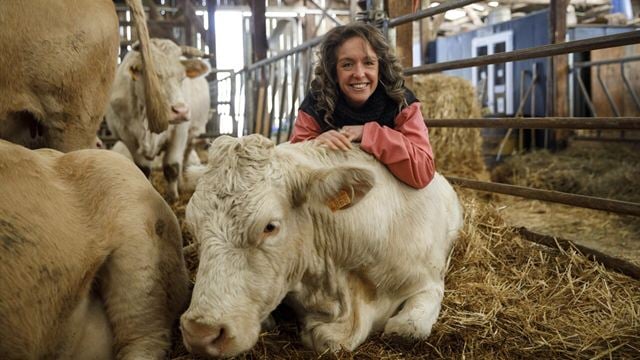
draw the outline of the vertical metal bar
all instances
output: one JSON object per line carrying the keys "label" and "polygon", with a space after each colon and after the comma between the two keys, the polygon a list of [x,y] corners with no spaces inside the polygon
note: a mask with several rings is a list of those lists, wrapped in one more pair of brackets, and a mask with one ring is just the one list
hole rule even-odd
{"label": "vertical metal bar", "polygon": [[299,88],[300,70],[299,62],[300,60],[300,56],[296,55],[297,64],[294,76],[294,83],[293,90],[291,107],[288,122],[289,125],[287,137],[287,142],[291,137],[291,135],[294,124],[296,112],[296,102],[298,95]]}
{"label": "vertical metal bar", "polygon": [[275,104],[277,91],[276,91],[278,80],[278,75],[277,62],[273,63],[272,72],[272,80],[273,80],[271,88],[272,89],[271,102],[271,109],[268,123],[268,127],[266,133],[268,138],[271,138],[273,125],[275,118]]}
{"label": "vertical metal bar", "polygon": [[305,96],[309,93],[310,83],[312,78],[313,70],[314,72],[313,65],[313,53],[312,48],[308,48],[306,51],[307,53],[306,57],[307,59],[304,89],[304,96]]}
{"label": "vertical metal bar", "polygon": [[[265,133],[265,119],[267,115],[268,109],[268,87],[269,81],[268,77],[271,76],[273,64],[272,62],[271,64],[263,66],[263,71],[264,77],[262,83],[264,87],[263,95],[263,105],[261,110],[260,119],[260,128],[257,132],[264,135]],[[268,76],[266,75],[268,71]]]}
{"label": "vertical metal bar", "polygon": [[581,77],[580,71],[581,73],[582,68],[580,68],[578,72],[577,78],[580,89],[591,112],[592,113],[592,117],[598,117],[597,112],[596,114],[595,108],[591,100],[585,85]]}
{"label": "vertical metal bar", "polygon": [[288,79],[288,74],[289,72],[287,68],[288,64],[288,57],[283,58],[284,63],[283,67],[284,73],[282,84],[280,108],[278,122],[278,127],[276,137],[276,142],[278,145],[281,141],[280,136],[281,138],[281,133],[284,121],[286,102],[287,91]]}
{"label": "vertical metal bar", "polygon": [[238,125],[237,120],[235,114],[235,98],[236,86],[235,71],[231,70],[230,75],[230,83],[229,108],[229,112],[231,117],[232,123],[232,133],[234,136],[238,136]]}

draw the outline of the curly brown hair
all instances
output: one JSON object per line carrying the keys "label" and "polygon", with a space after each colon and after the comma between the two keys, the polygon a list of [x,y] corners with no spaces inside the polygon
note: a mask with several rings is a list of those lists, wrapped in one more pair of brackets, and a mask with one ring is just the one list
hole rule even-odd
{"label": "curly brown hair", "polygon": [[311,94],[316,99],[318,110],[324,112],[324,121],[331,125],[333,113],[338,99],[339,89],[337,82],[337,50],[345,41],[354,37],[359,37],[369,43],[377,55],[379,64],[379,84],[383,86],[387,95],[397,103],[399,111],[408,106],[404,94],[404,81],[402,73],[402,68],[397,57],[392,52],[386,40],[381,31],[372,25],[359,22],[356,22],[336,27],[328,32],[320,45],[318,56],[318,62],[314,70],[314,78],[311,83]]}

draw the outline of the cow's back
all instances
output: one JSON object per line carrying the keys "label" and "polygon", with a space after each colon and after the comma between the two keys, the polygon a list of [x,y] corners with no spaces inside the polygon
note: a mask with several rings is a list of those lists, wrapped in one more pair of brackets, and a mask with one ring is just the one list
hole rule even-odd
{"label": "cow's back", "polygon": [[456,192],[443,176],[437,173],[428,186],[422,189],[415,189],[406,185],[393,176],[387,168],[372,156],[357,148],[348,152],[328,150],[311,144],[280,144],[279,149],[284,151],[291,163],[315,168],[339,166],[350,166],[368,169],[374,174],[375,184],[363,199],[354,206],[327,218],[325,208],[313,210],[324,215],[318,217],[334,219],[335,223],[327,227],[341,229],[342,233],[339,238],[327,237],[336,240],[336,244],[327,244],[335,247],[345,263],[358,262],[367,269],[372,281],[382,289],[386,288],[390,292],[404,291],[411,292],[411,285],[401,289],[397,285],[417,284],[422,281],[415,272],[415,263],[430,263],[440,268],[444,267],[450,250],[462,224],[462,210]]}
{"label": "cow's back", "polygon": [[[0,354],[4,358],[34,358],[44,355],[58,354],[71,344],[61,343],[61,339],[73,337],[73,327],[79,325],[73,315],[82,317],[80,305],[96,305],[87,301],[96,277],[110,256],[127,242],[137,241],[162,233],[164,238],[180,239],[179,228],[169,209],[138,169],[124,157],[104,150],[85,150],[64,154],[48,148],[34,151],[0,140],[0,199],[0,303]],[[158,255],[145,253],[150,258]],[[141,237],[133,236],[138,231]],[[165,251],[161,245],[154,245]]]}
{"label": "cow's back", "polygon": [[[0,46],[4,54],[0,58],[0,93],[4,94],[0,99],[0,137],[31,147],[50,147],[65,151],[82,148],[94,147],[95,135],[104,114],[115,70],[119,39],[117,27],[118,23],[113,2],[109,0],[41,0],[29,1],[8,0],[0,2],[0,23],[5,31],[0,32]],[[38,119],[42,127],[37,128],[33,119]]]}

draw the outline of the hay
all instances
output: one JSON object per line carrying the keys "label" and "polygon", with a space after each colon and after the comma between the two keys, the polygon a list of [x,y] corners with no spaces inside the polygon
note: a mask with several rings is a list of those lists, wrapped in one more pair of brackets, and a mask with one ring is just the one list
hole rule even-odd
{"label": "hay", "polygon": [[494,181],[543,189],[636,202],[640,202],[640,188],[637,183],[640,176],[640,150],[637,146],[621,144],[609,144],[599,143],[586,145],[573,145],[564,151],[553,153],[546,150],[542,150],[518,156],[512,156],[492,171],[492,177]]}
{"label": "hay", "polygon": [[[640,281],[610,271],[588,259],[575,250],[567,251],[549,248],[524,240],[503,221],[495,208],[478,198],[465,195],[462,199],[465,209],[465,224],[462,235],[455,247],[446,280],[446,290],[441,313],[430,338],[423,341],[373,335],[353,352],[326,353],[320,356],[301,346],[298,336],[299,330],[289,309],[280,308],[276,311],[277,327],[272,331],[263,333],[253,349],[238,358],[259,359],[292,359],[327,358],[333,359],[482,358],[501,359],[524,358],[556,358],[565,359],[598,358],[635,358],[640,350]],[[175,343],[169,358],[176,360],[200,359],[188,354],[181,343],[179,332],[176,328],[173,339]],[[184,207],[189,197],[185,194],[173,207],[182,225],[184,218]],[[192,257],[188,262],[194,277],[197,260]],[[191,236],[185,232],[185,245],[191,244]],[[159,191],[163,193],[162,182],[156,181]]]}
{"label": "hay", "polygon": [[[481,118],[481,107],[476,98],[474,89],[466,79],[439,74],[413,76],[413,89],[417,97],[421,102],[421,108],[423,116],[428,124],[428,119],[475,118]],[[429,132],[438,170],[445,175],[452,175],[481,180],[488,180],[489,176],[482,157],[482,137],[478,128],[430,128]]]}

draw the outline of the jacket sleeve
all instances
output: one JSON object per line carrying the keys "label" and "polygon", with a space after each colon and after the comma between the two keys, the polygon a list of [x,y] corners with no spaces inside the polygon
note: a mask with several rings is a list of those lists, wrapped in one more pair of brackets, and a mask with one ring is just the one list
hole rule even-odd
{"label": "jacket sleeve", "polygon": [[377,122],[369,122],[364,125],[361,148],[371,154],[388,167],[392,174],[400,180],[410,186],[418,189],[426,187],[434,177],[435,171],[434,157],[428,135],[428,130],[424,122],[420,109],[420,102],[415,102],[401,111],[396,118],[394,129],[379,125]]}
{"label": "jacket sleeve", "polygon": [[321,132],[319,126],[313,117],[305,112],[299,109],[298,115],[295,121],[290,140],[291,143],[301,142],[307,140],[315,139]]}

